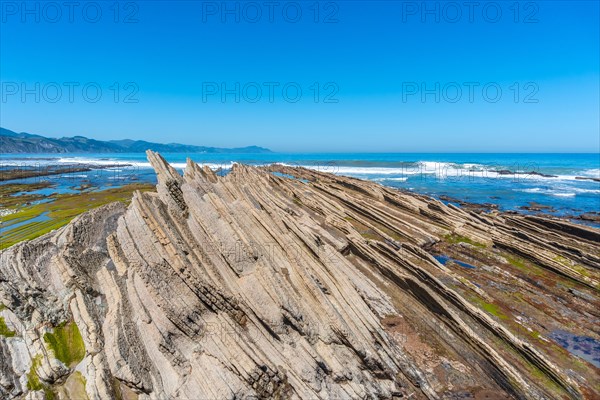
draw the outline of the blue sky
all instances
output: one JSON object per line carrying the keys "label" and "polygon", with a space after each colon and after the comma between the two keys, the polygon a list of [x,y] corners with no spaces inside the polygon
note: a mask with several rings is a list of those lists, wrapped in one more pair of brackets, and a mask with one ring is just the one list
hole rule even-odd
{"label": "blue sky", "polygon": [[[0,33],[1,127],[53,136],[82,135],[99,139],[128,138],[227,147],[259,144],[277,151],[462,152],[600,152],[599,9],[598,1],[570,1],[507,2],[480,2],[471,9],[462,2],[428,2],[423,10],[422,2],[384,1],[282,2],[270,9],[266,2],[227,2],[230,13],[223,12],[222,2],[181,1],[105,2],[80,2],[79,7],[55,9],[43,2],[27,3],[2,1]],[[97,88],[103,96],[94,102]]]}

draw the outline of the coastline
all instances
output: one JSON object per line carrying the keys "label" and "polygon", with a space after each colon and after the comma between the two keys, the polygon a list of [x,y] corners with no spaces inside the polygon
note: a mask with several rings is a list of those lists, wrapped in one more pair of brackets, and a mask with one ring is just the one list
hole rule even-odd
{"label": "coastline", "polygon": [[[190,161],[183,176],[156,153],[147,154],[159,178],[156,192],[135,192],[129,207],[115,202],[80,215],[64,227],[29,242],[23,242],[0,252],[0,271],[8,280],[0,283],[0,293],[7,330],[15,335],[2,340],[44,343],[36,315],[70,321],[78,326],[84,343],[102,357],[106,371],[124,371],[113,362],[117,350],[121,365],[148,364],[148,375],[138,375],[134,367],[121,379],[149,387],[168,378],[170,361],[145,355],[161,345],[189,366],[188,374],[200,380],[204,371],[219,371],[208,388],[189,386],[207,397],[214,386],[226,391],[232,379],[241,379],[240,390],[260,390],[270,396],[295,393],[304,398],[315,394],[316,381],[327,380],[327,390],[366,391],[378,395],[419,393],[432,398],[445,393],[469,393],[530,398],[595,398],[600,390],[591,384],[600,366],[600,339],[595,331],[600,285],[599,230],[548,218],[498,212],[480,213],[448,205],[424,195],[401,192],[373,182],[307,169],[284,166],[254,167],[237,164],[223,177]],[[65,390],[61,383],[71,373],[57,368],[49,354],[38,361],[62,380],[46,379],[46,390]],[[98,347],[92,337],[102,337],[104,343],[114,343],[126,333],[144,350]],[[87,369],[87,390],[100,393],[110,386],[110,376],[99,377]],[[69,294],[71,305],[54,301],[50,295],[31,297],[31,290]],[[260,373],[249,360],[256,349],[263,349]],[[264,387],[242,377],[254,374],[266,382]],[[190,341],[202,343],[202,350],[187,352]],[[203,329],[208,323],[226,327],[224,332]],[[12,278],[24,274],[28,283],[12,284]],[[152,390],[171,395],[170,388],[152,386]],[[305,370],[323,371],[306,381]],[[76,361],[90,365],[92,354]],[[21,266],[36,265],[36,273]],[[288,361],[283,354],[300,354]],[[574,370],[580,380],[563,371]],[[170,331],[170,342],[162,340]],[[25,298],[36,299],[28,306]],[[140,327],[126,321],[140,321]]]}
{"label": "coastline", "polygon": [[[187,157],[202,165],[227,173],[235,163],[262,166],[273,164],[304,167],[321,171],[370,180],[401,189],[409,189],[418,193],[456,198],[466,202],[479,204],[494,203],[504,210],[516,210],[532,202],[550,207],[549,211],[558,215],[568,215],[600,211],[600,203],[596,200],[600,193],[600,154],[450,154],[340,153],[208,154],[181,153],[163,154],[172,166],[182,172],[185,167]],[[0,173],[3,168],[24,169],[37,168],[38,170],[89,167],[94,169],[105,168],[104,179],[120,179],[138,176],[141,182],[155,183],[151,167],[143,155],[139,153],[119,154],[103,154],[87,153],[62,155],[21,154],[16,158],[11,155],[0,155]]]}
{"label": "coastline", "polygon": [[600,400],[600,176],[599,95],[600,1],[542,2],[416,2],[402,1],[212,2],[208,1],[8,2],[2,3],[0,147],[0,400]]}
{"label": "coastline", "polygon": [[[441,201],[447,205],[452,204],[469,211],[490,213],[497,212],[512,214],[533,215],[567,221],[598,228],[600,224],[600,200],[594,206],[593,193],[600,192],[600,186],[593,176],[585,178],[575,175],[570,177],[571,181],[581,181],[583,185],[570,190],[580,190],[582,195],[591,194],[590,206],[581,210],[571,197],[561,197],[547,196],[539,186],[554,184],[558,175],[530,170],[518,171],[480,165],[466,159],[459,163],[407,162],[376,161],[392,157],[388,155],[377,155],[374,160],[360,160],[361,156],[341,155],[341,159],[355,157],[357,161],[313,161],[314,165],[304,165],[317,155],[306,155],[297,164],[279,156],[285,162],[273,161],[269,158],[262,160],[247,160],[264,168],[283,166],[299,166],[322,172],[330,172],[376,182],[403,192],[428,195]],[[0,186],[3,190],[0,196],[0,217],[3,240],[11,233],[13,222],[19,226],[28,222],[11,214],[39,216],[49,210],[38,210],[34,207],[40,203],[52,203],[57,196],[82,194],[84,198],[92,193],[125,187],[120,193],[126,196],[128,186],[140,184],[154,185],[156,181],[154,172],[147,163],[128,155],[121,159],[111,154],[58,158],[54,155],[23,155],[15,157],[4,155],[0,169]],[[510,205],[502,202],[502,196],[511,196],[504,188],[511,179],[515,180],[513,185],[532,184],[521,189],[520,195],[541,193],[537,197],[515,201]],[[224,161],[229,155],[222,156],[204,163],[220,173],[228,173],[236,162]],[[490,185],[499,186],[497,197],[492,190],[486,197],[480,196],[473,202],[471,193]],[[492,179],[474,179],[482,173],[498,175]],[[182,171],[186,163],[174,162],[175,167]],[[445,194],[453,185],[458,187],[453,193]],[[11,192],[10,187],[21,188]],[[267,165],[263,165],[264,160],[270,160]],[[181,155],[174,155],[176,161]],[[60,157],[69,156],[62,153]]]}

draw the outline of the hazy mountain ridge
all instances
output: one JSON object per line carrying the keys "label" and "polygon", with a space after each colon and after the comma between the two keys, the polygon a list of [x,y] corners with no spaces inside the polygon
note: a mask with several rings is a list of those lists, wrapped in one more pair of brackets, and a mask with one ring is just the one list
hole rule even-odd
{"label": "hazy mountain ridge", "polygon": [[223,148],[189,145],[174,143],[165,144],[129,139],[106,141],[101,141],[80,136],[57,138],[51,138],[23,132],[19,133],[0,127],[0,153],[129,153],[144,152],[149,149],[154,151],[167,152],[210,153],[268,153],[272,150],[257,146],[250,146],[238,148]]}

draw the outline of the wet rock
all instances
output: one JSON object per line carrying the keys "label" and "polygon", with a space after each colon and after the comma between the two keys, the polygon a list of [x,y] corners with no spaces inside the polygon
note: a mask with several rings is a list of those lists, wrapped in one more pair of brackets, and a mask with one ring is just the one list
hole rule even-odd
{"label": "wet rock", "polygon": [[574,218],[585,221],[600,222],[600,212],[591,212],[587,213],[584,213]]}
{"label": "wet rock", "polygon": [[522,210],[533,211],[555,212],[554,211],[556,210],[551,206],[544,205],[536,202],[529,202],[529,206],[521,206],[518,208]]}
{"label": "wet rock", "polygon": [[[127,209],[119,202],[85,213],[64,227],[29,242],[20,243],[0,253],[0,301],[6,308],[0,312],[15,331],[15,337],[0,337],[0,394],[5,398],[42,397],[44,392],[26,386],[33,365],[43,388],[63,393],[74,380],[75,370],[85,378],[85,392],[91,400],[137,396],[141,399],[240,398],[461,398],[467,395],[477,398],[585,398],[584,393],[599,394],[568,376],[560,358],[551,357],[510,330],[501,318],[495,318],[453,287],[484,268],[449,268],[437,262],[429,250],[449,236],[463,240],[455,249],[494,262],[488,270],[507,275],[508,259],[492,251],[532,260],[550,276],[568,277],[577,288],[569,297],[596,299],[600,231],[559,220],[505,213],[487,214],[448,205],[428,197],[394,190],[369,182],[298,168],[271,166],[268,170],[236,164],[226,177],[189,161],[182,177],[160,155],[148,151],[148,158],[158,175],[157,192],[135,193]],[[75,322],[85,345],[85,357],[75,365],[63,365],[43,336],[68,321]],[[550,389],[524,366],[532,365],[555,384]],[[467,286],[485,300],[488,296],[483,289],[471,284]],[[495,285],[495,289],[511,292],[506,286]]]}
{"label": "wet rock", "polygon": [[588,177],[582,177],[578,176],[574,178],[578,180],[588,180],[598,182],[600,182],[600,178]]}

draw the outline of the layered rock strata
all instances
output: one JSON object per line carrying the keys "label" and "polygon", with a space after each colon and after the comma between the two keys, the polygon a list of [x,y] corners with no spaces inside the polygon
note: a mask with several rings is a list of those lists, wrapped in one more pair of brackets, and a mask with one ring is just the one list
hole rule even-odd
{"label": "layered rock strata", "polygon": [[[0,301],[5,334],[0,336],[0,398],[179,399],[303,398],[308,399],[385,398],[448,398],[591,399],[600,397],[599,368],[590,360],[569,353],[552,338],[552,333],[566,331],[593,340],[599,336],[600,230],[542,217],[466,211],[424,196],[399,191],[370,182],[303,169],[275,165],[262,168],[237,165],[223,177],[188,160],[183,177],[157,153],[147,155],[158,176],[157,192],[136,193],[128,207],[117,202],[85,213],[65,227],[34,240],[18,244],[0,253]],[[80,339],[86,349],[79,358],[72,348]]]}

